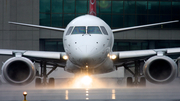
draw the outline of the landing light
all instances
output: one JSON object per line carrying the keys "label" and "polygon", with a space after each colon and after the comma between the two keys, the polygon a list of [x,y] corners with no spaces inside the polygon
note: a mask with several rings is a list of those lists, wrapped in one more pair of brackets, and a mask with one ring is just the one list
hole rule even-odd
{"label": "landing light", "polygon": [[64,60],[67,60],[68,58],[67,54],[66,56],[65,54],[63,57]]}
{"label": "landing light", "polygon": [[92,78],[88,76],[85,76],[81,78],[81,83],[87,86],[91,84],[92,82]]}
{"label": "landing light", "polygon": [[111,55],[110,58],[111,59],[113,60],[117,58],[117,56],[115,55]]}

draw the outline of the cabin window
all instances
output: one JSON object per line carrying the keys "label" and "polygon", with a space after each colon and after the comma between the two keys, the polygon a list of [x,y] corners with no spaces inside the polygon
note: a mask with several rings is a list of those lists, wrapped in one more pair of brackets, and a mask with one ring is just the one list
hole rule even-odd
{"label": "cabin window", "polygon": [[86,27],[84,26],[80,27],[75,27],[72,33],[73,34],[86,34]]}
{"label": "cabin window", "polygon": [[98,26],[88,26],[87,31],[88,34],[102,34]]}
{"label": "cabin window", "polygon": [[105,35],[108,35],[108,33],[104,26],[100,26],[102,31]]}
{"label": "cabin window", "polygon": [[69,28],[66,34],[67,35],[69,35],[71,32],[73,28],[72,26],[70,27]]}

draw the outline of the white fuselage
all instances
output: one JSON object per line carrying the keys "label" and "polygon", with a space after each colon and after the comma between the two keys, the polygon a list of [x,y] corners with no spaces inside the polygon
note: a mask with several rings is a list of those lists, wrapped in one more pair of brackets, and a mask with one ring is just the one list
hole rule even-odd
{"label": "white fuselage", "polygon": [[66,28],[63,38],[64,49],[69,58],[67,61],[65,69],[66,71],[74,73],[84,70],[88,70],[93,74],[110,72],[114,70],[114,66],[112,61],[108,56],[112,51],[112,49],[114,41],[114,37],[110,27],[102,20],[99,18],[95,16],[89,15],[85,15],[78,17],[71,21]]}

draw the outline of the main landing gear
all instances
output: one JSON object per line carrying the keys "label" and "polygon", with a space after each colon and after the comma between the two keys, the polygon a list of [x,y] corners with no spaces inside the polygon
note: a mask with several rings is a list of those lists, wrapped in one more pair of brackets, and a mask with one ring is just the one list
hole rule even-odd
{"label": "main landing gear", "polygon": [[143,62],[139,61],[135,61],[134,64],[135,64],[135,68],[134,72],[128,68],[131,68],[126,65],[124,65],[124,68],[130,72],[134,77],[134,79],[133,81],[133,77],[127,77],[127,83],[126,81],[127,87],[145,87],[146,85],[146,81],[145,77],[142,77],[142,68],[141,63]]}
{"label": "main landing gear", "polygon": [[55,83],[55,82],[54,78],[49,78],[48,83],[47,81],[48,75],[52,73],[57,67],[57,66],[52,67],[52,70],[47,73],[47,69],[46,64],[47,66],[46,62],[42,62],[40,63],[41,71],[40,77],[36,78],[35,83],[35,87],[54,87]]}

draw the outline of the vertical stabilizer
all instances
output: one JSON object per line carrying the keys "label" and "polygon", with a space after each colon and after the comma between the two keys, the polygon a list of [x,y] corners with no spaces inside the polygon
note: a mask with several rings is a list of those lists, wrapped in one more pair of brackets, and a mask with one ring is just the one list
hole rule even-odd
{"label": "vertical stabilizer", "polygon": [[90,0],[89,3],[89,14],[92,15],[96,16],[96,0]]}

